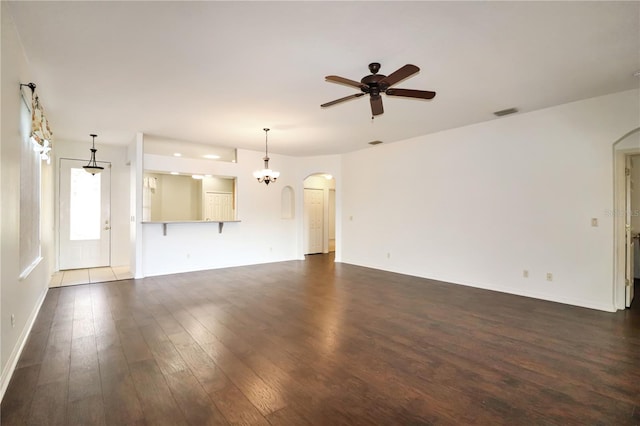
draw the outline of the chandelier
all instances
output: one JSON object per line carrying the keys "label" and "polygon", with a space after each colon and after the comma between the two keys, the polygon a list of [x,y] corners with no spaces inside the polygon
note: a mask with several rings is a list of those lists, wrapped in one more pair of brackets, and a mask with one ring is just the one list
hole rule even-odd
{"label": "chandelier", "polygon": [[91,156],[89,162],[86,166],[83,166],[84,170],[89,173],[93,175],[101,172],[104,168],[97,165],[95,157],[97,150],[95,147],[95,140],[96,134],[89,134],[93,139],[91,151]]}
{"label": "chandelier", "polygon": [[280,175],[280,172],[274,171],[269,168],[268,145],[268,134],[269,128],[264,128],[265,134],[265,157],[263,158],[264,162],[264,167],[262,170],[258,170],[254,171],[253,175],[258,181],[260,183],[264,182],[267,186],[271,182],[275,182]]}

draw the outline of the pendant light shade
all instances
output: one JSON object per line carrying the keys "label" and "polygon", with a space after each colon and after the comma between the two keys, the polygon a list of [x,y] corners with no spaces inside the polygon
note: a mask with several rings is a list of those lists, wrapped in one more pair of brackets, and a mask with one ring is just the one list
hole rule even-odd
{"label": "pendant light shade", "polygon": [[89,173],[93,175],[101,172],[104,168],[97,165],[95,157],[97,150],[95,147],[95,140],[96,134],[89,134],[92,138],[92,143],[91,154],[89,162],[86,166],[83,166],[84,170]]}

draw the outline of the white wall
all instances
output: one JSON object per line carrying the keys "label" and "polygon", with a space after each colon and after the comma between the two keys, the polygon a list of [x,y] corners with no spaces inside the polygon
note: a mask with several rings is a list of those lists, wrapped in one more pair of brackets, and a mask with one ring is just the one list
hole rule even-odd
{"label": "white wall", "polygon": [[162,224],[143,224],[143,272],[145,276],[213,268],[289,260],[297,257],[295,221],[281,220],[281,186],[295,185],[295,160],[289,157],[271,155],[271,166],[282,174],[276,183],[268,185],[258,183],[252,176],[252,171],[263,166],[262,153],[239,150],[237,163],[222,162],[152,155],[145,155],[145,169],[160,171],[174,171],[237,177],[237,216],[240,223],[225,223],[222,233],[218,233],[218,223],[172,224],[167,225],[167,236],[163,235]]}
{"label": "white wall", "polygon": [[[43,163],[42,173],[41,202],[41,254],[43,259],[24,280],[19,280],[18,256],[20,219],[20,150],[21,142],[19,117],[21,100],[18,84],[32,82],[32,75],[30,71],[5,1],[1,3],[1,54],[2,68],[1,73],[1,127],[0,162],[1,206],[0,235],[1,239],[0,254],[0,365],[1,369],[0,384],[0,400],[5,391],[23,345],[47,291],[54,265],[53,234],[53,178],[52,167]],[[15,315],[15,326],[11,326],[11,314]],[[43,106],[46,112],[47,99],[42,97]],[[52,127],[55,133],[55,122],[51,122]]]}
{"label": "white wall", "polygon": [[[613,310],[613,219],[604,213],[613,207],[613,164],[612,143],[639,124],[639,93],[634,90],[507,117],[347,154],[343,156],[342,261],[349,263],[605,310]],[[369,170],[376,170],[379,177],[372,185]],[[600,227],[591,227],[591,218],[599,218]],[[546,281],[546,273],[553,273],[553,282]],[[524,269],[529,271],[529,278],[523,278]]]}
{"label": "white wall", "polygon": [[[270,166],[282,173],[277,182],[267,185],[258,183],[252,175],[253,170],[263,167],[262,152],[238,150],[236,163],[213,161],[144,154],[144,169],[159,171],[173,171],[233,177],[237,177],[237,216],[240,223],[226,223],[220,235],[217,223],[167,224],[167,235],[163,236],[163,229],[161,224],[143,224],[143,246],[141,262],[144,276],[290,260],[303,258],[302,231],[302,195],[304,178],[314,173],[329,173],[336,177],[340,175],[340,157],[336,156],[305,158],[271,155]],[[294,188],[295,216],[290,219],[282,219],[282,188],[287,185]],[[336,234],[339,241],[339,229]],[[338,259],[338,247],[335,254]]]}
{"label": "white wall", "polygon": [[[101,162],[111,162],[111,168],[111,266],[124,266],[129,265],[130,259],[129,230],[129,209],[130,195],[128,191],[129,186],[130,172],[127,157],[127,147],[100,144],[96,142],[96,161]],[[91,140],[88,135],[93,129],[87,129],[87,143],[80,142],[56,141],[55,154],[55,199],[59,201],[59,159],[63,158],[83,160],[89,161],[90,154]],[[58,224],[58,201],[56,201],[55,212],[57,226]],[[58,237],[56,225],[56,241]]]}
{"label": "white wall", "polygon": [[133,141],[127,146],[127,163],[130,169],[128,186],[130,195],[129,212],[129,248],[130,258],[129,269],[135,278],[143,278],[142,252],[143,246],[142,229],[143,207],[143,156],[144,134],[137,132]]}

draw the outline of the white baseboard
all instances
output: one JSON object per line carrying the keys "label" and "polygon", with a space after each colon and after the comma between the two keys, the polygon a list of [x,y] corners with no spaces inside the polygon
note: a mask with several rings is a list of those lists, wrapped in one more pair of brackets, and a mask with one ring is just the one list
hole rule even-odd
{"label": "white baseboard", "polygon": [[372,265],[368,264],[351,262],[348,261],[343,263],[405,275],[414,276],[418,278],[433,280],[443,283],[464,286],[526,297],[558,303],[609,312],[616,312],[617,310],[613,303],[613,300],[605,302],[585,300],[578,298],[569,298],[564,296],[526,290],[512,287],[508,287],[472,282],[473,283],[458,282],[442,277],[437,278],[418,275],[390,268],[384,268],[378,265]]}
{"label": "white baseboard", "polygon": [[19,337],[6,365],[6,367],[2,372],[0,379],[0,402],[2,401],[21,354],[27,341],[38,314],[39,313],[48,291],[48,287],[45,287],[34,309],[31,313]]}

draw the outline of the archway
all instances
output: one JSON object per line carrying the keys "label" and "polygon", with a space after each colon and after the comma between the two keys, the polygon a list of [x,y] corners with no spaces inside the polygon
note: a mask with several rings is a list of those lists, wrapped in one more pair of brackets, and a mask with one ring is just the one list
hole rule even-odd
{"label": "archway", "polygon": [[303,182],[303,255],[335,252],[336,242],[336,181],[332,175],[324,173],[315,173],[306,177]]}
{"label": "archway", "polygon": [[[630,292],[628,286],[633,286],[633,276],[628,283],[627,271],[628,261],[627,250],[628,240],[631,229],[627,230],[626,226],[630,209],[627,198],[627,179],[626,174],[628,156],[640,155],[640,126],[630,131],[614,142],[612,147],[614,163],[613,168],[614,196],[614,205],[611,211],[614,221],[614,274],[613,297],[614,306],[618,309],[625,309]],[[640,182],[636,182],[637,188]],[[640,167],[639,163],[636,167]]]}

